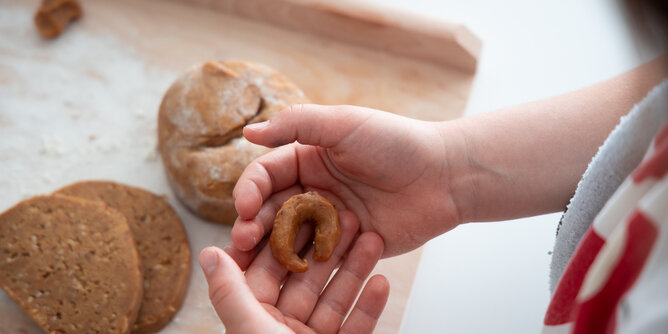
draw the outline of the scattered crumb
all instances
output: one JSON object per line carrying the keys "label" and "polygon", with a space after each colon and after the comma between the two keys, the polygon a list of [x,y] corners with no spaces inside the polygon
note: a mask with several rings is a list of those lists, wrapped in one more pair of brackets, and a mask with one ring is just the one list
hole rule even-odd
{"label": "scattered crumb", "polygon": [[50,136],[42,135],[41,137],[42,147],[39,152],[42,155],[56,157],[60,157],[68,153],[69,150],[67,149],[60,138],[56,136]]}
{"label": "scattered crumb", "polygon": [[34,17],[34,22],[41,36],[45,38],[54,38],[61,34],[64,29],[68,26],[70,22],[79,18],[82,14],[81,8],[78,2],[74,0],[57,0],[55,1],[42,1],[42,3]]}
{"label": "scattered crumb", "polygon": [[158,160],[159,158],[159,154],[156,146],[153,149],[149,150],[145,156],[145,160],[148,162],[154,162]]}
{"label": "scattered crumb", "polygon": [[134,114],[137,119],[142,119],[146,118],[147,113],[146,112],[144,109],[138,108],[134,110]]}
{"label": "scattered crumb", "polygon": [[113,140],[108,139],[104,140],[100,139],[102,140],[97,141],[95,147],[94,147],[98,152],[105,153],[110,153],[118,151],[120,147],[119,143]]}
{"label": "scattered crumb", "polygon": [[54,176],[50,173],[46,172],[41,175],[41,178],[44,183],[49,184],[49,185],[54,183],[55,181],[55,180]]}
{"label": "scattered crumb", "polygon": [[79,120],[83,115],[83,111],[75,106],[74,105],[70,106],[72,107],[68,106],[71,111],[70,113],[73,120]]}
{"label": "scattered crumb", "polygon": [[146,150],[145,157],[145,161],[150,162],[154,162],[158,160],[159,158],[159,153],[158,149],[157,140],[154,135],[150,137],[148,137],[143,141],[142,142],[143,146],[147,148]]}
{"label": "scattered crumb", "polygon": [[[12,122],[8,119],[0,115],[0,127],[8,127],[12,125]],[[2,334],[1,332],[0,334]]]}

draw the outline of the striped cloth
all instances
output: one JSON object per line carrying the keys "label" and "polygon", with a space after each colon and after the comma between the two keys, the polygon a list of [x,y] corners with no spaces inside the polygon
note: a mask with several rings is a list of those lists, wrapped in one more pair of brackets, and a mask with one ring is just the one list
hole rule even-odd
{"label": "striped cloth", "polygon": [[668,124],[665,124],[652,141],[642,161],[605,204],[583,236],[560,279],[553,295],[544,319],[543,333],[668,333],[668,175]]}

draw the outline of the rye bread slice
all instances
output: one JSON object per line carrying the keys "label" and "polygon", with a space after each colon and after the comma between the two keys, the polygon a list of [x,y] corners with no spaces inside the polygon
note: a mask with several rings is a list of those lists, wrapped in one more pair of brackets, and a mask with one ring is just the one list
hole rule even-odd
{"label": "rye bread slice", "polygon": [[142,295],[141,263],[127,221],[121,213],[100,203],[81,199],[55,195],[51,196],[39,196],[24,200],[0,215],[0,285],[47,333],[128,333],[137,316]]}
{"label": "rye bread slice", "polygon": [[122,213],[126,217],[136,243],[139,255],[144,266],[144,293],[138,316],[132,330],[133,334],[151,333],[156,332],[169,323],[181,306],[187,290],[191,271],[191,254],[186,233],[179,217],[165,199],[142,189],[107,181],[85,181],[70,185],[54,193],[100,201]]}

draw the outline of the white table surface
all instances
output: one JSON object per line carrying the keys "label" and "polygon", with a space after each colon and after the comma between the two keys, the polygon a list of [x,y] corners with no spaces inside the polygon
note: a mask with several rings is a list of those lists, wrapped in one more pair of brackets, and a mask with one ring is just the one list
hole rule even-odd
{"label": "white table surface", "polygon": [[[659,55],[659,51],[640,45],[619,1],[599,0],[582,1],[576,0],[547,1],[513,0],[500,1],[486,0],[459,1],[455,0],[369,0],[406,10],[465,24],[483,41],[483,48],[466,116],[556,95],[581,88],[619,74]],[[543,316],[549,300],[548,283],[549,264],[556,226],[561,212],[505,222],[469,224],[461,226],[427,243],[421,261],[400,332],[405,334],[420,333],[535,333],[541,330]]]}

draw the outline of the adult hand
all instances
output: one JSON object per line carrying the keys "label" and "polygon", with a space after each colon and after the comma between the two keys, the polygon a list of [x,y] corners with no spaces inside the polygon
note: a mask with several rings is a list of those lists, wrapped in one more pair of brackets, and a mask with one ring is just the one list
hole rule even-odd
{"label": "adult hand", "polygon": [[[360,225],[353,213],[344,211],[340,213],[342,232],[341,239],[330,259],[325,262],[309,261],[309,271],[289,274],[272,256],[270,247],[265,244],[251,252],[243,252],[233,247],[227,247],[225,252],[215,247],[205,248],[200,255],[200,264],[208,281],[210,300],[229,333],[372,333],[389,295],[389,285],[384,276],[376,275],[369,279],[348,318],[344,320],[363,284],[383,252],[383,240],[373,232],[364,233],[354,240]],[[305,226],[297,237],[296,249],[300,250],[306,246],[312,227]],[[309,259],[313,252],[312,246],[302,251]],[[339,264],[339,269],[328,284],[329,277]],[[241,270],[246,270],[245,278]]]}
{"label": "adult hand", "polygon": [[453,228],[462,221],[456,202],[460,197],[453,195],[455,188],[470,188],[466,177],[459,178],[461,167],[461,151],[454,152],[459,161],[449,160],[446,154],[462,147],[455,132],[448,142],[442,138],[444,131],[456,132],[457,128],[444,128],[444,123],[425,122],[371,109],[349,106],[297,105],[281,112],[268,122],[249,125],[244,128],[244,136],[253,143],[278,148],[252,162],[241,175],[234,190],[235,204],[239,216],[232,230],[233,245],[239,250],[250,251],[271,231],[275,214],[286,197],[275,194],[285,191],[296,193],[314,190],[333,201],[339,210],[349,210],[359,217],[362,231],[375,231],[384,239],[386,256],[398,255],[418,247],[430,239]]}

